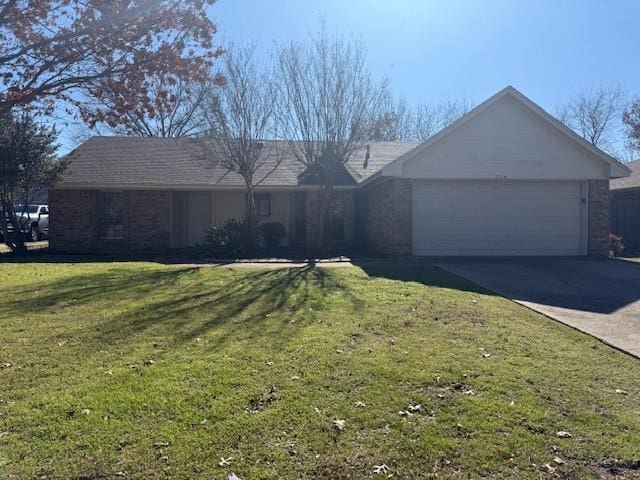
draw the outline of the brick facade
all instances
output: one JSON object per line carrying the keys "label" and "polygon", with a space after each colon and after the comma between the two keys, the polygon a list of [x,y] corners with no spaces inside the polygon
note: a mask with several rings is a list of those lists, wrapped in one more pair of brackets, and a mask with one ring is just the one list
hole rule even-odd
{"label": "brick facade", "polygon": [[363,235],[367,249],[374,252],[392,255],[411,255],[412,251],[412,180],[394,178],[362,192],[361,208]]}
{"label": "brick facade", "polygon": [[[118,240],[102,240],[98,238],[98,190],[71,190],[62,189],[49,191],[50,213],[50,247],[52,251],[75,253],[112,252],[155,252],[171,248],[171,193],[167,191],[127,191],[123,238]],[[412,181],[408,179],[391,178],[371,188],[358,190],[335,190],[330,217],[343,220],[344,239],[329,246],[336,252],[358,246],[360,254],[363,247],[372,252],[393,255],[412,255]],[[589,184],[588,207],[588,255],[606,255],[608,251],[609,219],[609,180],[590,180]],[[306,248],[311,251],[320,251],[320,191],[310,190],[305,192]]]}
{"label": "brick facade", "polygon": [[608,239],[609,233],[609,195],[609,180],[589,180],[588,185],[588,255],[608,255],[609,243]]}
{"label": "brick facade", "polygon": [[49,191],[50,217],[50,249],[57,252],[80,253],[110,253],[135,251],[142,252],[155,252],[170,249],[170,224],[171,196],[169,191],[125,191],[126,204],[123,239],[114,240],[102,240],[98,238],[98,190],[70,190],[62,189]]}

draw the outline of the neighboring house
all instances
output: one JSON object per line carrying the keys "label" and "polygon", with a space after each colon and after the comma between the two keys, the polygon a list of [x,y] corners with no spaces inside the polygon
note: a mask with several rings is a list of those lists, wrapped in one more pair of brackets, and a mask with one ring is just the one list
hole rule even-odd
{"label": "neighboring house", "polygon": [[[582,255],[607,253],[609,228],[609,179],[628,176],[629,170],[613,158],[582,139],[512,87],[507,87],[425,142],[371,142],[354,154],[340,174],[328,230],[330,243],[391,255]],[[220,167],[211,166],[211,158],[203,153],[198,140],[147,138],[94,137],[70,154],[70,168],[61,184],[50,192],[52,250],[73,252],[126,251],[155,251],[194,245],[200,241],[205,227],[244,214],[244,195],[242,179]],[[258,175],[257,202],[261,221],[277,221],[286,225],[288,247],[313,249],[317,247],[319,188],[289,151],[287,142],[264,142],[265,155],[270,159]]]}
{"label": "neighboring house", "polygon": [[614,179],[610,181],[611,209],[611,232],[622,237],[625,248],[628,252],[640,252],[640,159],[626,164],[631,170],[631,176],[624,178]]}

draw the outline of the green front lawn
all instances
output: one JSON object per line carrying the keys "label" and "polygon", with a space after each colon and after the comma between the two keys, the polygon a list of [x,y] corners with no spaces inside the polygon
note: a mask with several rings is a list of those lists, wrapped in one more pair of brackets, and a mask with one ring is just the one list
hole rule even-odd
{"label": "green front lawn", "polygon": [[[93,479],[111,478],[224,479],[233,472],[242,479],[309,478],[323,479],[396,478],[602,478],[640,458],[640,362],[586,336],[433,268],[365,268],[256,270],[165,266],[149,263],[0,263],[0,368],[0,392],[0,478]],[[373,473],[382,463],[389,468],[385,475]],[[557,431],[570,432],[571,438],[558,438]],[[334,426],[334,420],[344,420],[343,431]],[[627,468],[626,479],[639,472]]]}

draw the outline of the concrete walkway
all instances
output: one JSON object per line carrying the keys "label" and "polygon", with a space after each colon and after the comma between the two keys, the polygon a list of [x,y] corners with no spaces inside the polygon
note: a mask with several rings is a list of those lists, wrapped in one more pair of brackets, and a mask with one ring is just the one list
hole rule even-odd
{"label": "concrete walkway", "polygon": [[620,260],[580,258],[551,258],[487,259],[475,258],[471,259],[449,259],[437,261],[437,265],[478,285],[598,338],[606,343],[640,358],[640,265]]}

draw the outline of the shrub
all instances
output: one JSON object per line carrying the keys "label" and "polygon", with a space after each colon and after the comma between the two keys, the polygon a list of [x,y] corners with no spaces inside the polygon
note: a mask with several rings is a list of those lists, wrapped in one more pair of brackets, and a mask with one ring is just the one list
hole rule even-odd
{"label": "shrub", "polygon": [[616,257],[620,256],[623,252],[625,247],[622,241],[622,237],[609,233],[609,251]]}
{"label": "shrub", "polygon": [[279,246],[282,240],[286,234],[286,229],[282,223],[278,222],[270,222],[259,225],[259,229],[262,237],[263,243],[266,249],[273,249]]}
{"label": "shrub", "polygon": [[239,220],[233,219],[228,219],[221,225],[212,225],[207,229],[202,245],[205,253],[215,255],[213,256],[231,258],[251,255],[255,253],[255,245],[253,240],[256,236],[252,234],[248,221],[243,218]]}

